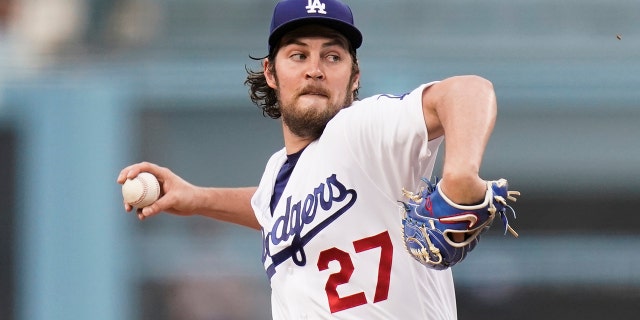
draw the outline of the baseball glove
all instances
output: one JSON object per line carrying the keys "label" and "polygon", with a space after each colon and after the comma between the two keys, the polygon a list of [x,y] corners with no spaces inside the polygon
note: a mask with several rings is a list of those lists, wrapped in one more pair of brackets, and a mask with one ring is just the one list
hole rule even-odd
{"label": "baseball glove", "polygon": [[519,236],[510,226],[507,217],[507,212],[511,212],[515,219],[515,210],[507,204],[507,200],[516,201],[515,197],[521,194],[517,191],[508,191],[508,185],[507,180],[503,179],[487,182],[487,189],[484,201],[480,204],[469,206],[455,204],[440,191],[437,177],[433,183],[426,179],[421,179],[427,184],[427,188],[415,193],[403,189],[403,195],[408,198],[409,202],[401,202],[404,210],[403,227],[404,241],[407,251],[418,261],[429,268],[440,270],[448,268],[462,261],[466,256],[479,242],[480,235],[490,227],[496,215],[500,215],[504,226],[504,234],[508,231],[512,233],[515,238]]}

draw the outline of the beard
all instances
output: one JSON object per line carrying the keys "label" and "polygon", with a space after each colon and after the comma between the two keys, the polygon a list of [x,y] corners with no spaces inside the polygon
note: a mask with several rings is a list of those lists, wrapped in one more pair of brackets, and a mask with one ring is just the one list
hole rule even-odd
{"label": "beard", "polygon": [[[351,84],[348,85],[345,98],[339,103],[330,103],[324,108],[301,108],[296,105],[296,101],[286,104],[281,104],[280,109],[283,121],[292,133],[301,138],[306,138],[314,140],[320,137],[329,121],[341,110],[351,105],[353,101],[353,96],[350,91]],[[308,86],[299,91],[295,96],[297,98],[309,93],[318,94],[324,96],[330,101],[331,95],[326,89],[318,86]]]}

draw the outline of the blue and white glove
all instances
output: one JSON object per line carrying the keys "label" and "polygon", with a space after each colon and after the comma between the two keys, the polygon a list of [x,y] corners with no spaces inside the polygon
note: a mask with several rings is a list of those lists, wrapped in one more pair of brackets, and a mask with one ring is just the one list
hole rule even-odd
{"label": "blue and white glove", "polygon": [[403,190],[404,196],[408,198],[409,202],[401,202],[404,210],[403,227],[404,241],[407,251],[418,261],[429,268],[440,270],[448,268],[462,261],[467,255],[479,242],[480,235],[490,227],[497,214],[501,217],[504,227],[504,233],[510,231],[515,238],[519,236],[510,226],[506,215],[509,210],[515,219],[515,210],[507,204],[507,200],[516,201],[515,197],[521,194],[517,191],[508,191],[508,180],[502,179],[487,182],[487,190],[484,200],[481,204],[469,206],[456,204],[446,197],[440,190],[438,180],[433,183],[424,178],[422,180],[427,184],[427,188],[415,193]]}

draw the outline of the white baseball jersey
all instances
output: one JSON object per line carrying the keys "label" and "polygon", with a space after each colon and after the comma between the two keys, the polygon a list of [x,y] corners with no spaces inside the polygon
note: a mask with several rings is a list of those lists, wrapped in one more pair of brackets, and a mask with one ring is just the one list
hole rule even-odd
{"label": "white baseball jersey", "polygon": [[437,271],[428,269],[413,259],[405,250],[402,238],[401,212],[398,201],[402,199],[401,189],[417,190],[421,184],[420,177],[430,178],[441,138],[429,141],[422,111],[422,91],[431,84],[426,84],[403,96],[378,95],[364,99],[341,111],[328,124],[322,136],[304,149],[292,173],[272,216],[269,206],[277,174],[287,157],[284,149],[275,153],[269,160],[252,204],[262,228],[264,265],[271,282],[272,294],[272,316],[276,319],[457,319],[455,296],[451,270]]}

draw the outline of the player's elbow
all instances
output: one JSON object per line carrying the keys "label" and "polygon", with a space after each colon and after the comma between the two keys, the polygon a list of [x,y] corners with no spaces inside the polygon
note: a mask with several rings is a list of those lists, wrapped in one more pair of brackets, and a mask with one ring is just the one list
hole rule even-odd
{"label": "player's elbow", "polygon": [[475,88],[480,96],[489,98],[495,101],[495,90],[492,82],[485,78],[478,76],[468,76],[469,80]]}
{"label": "player's elbow", "polygon": [[450,78],[453,84],[452,85],[453,90],[459,92],[464,92],[478,96],[485,97],[495,97],[495,93],[493,83],[487,79],[477,75],[464,75]]}
{"label": "player's elbow", "polygon": [[465,75],[449,78],[452,82],[451,86],[451,90],[453,94],[461,98],[466,97],[476,102],[473,104],[477,107],[482,107],[487,108],[487,111],[491,113],[496,112],[497,106],[495,90],[492,82],[485,78],[475,75]]}

